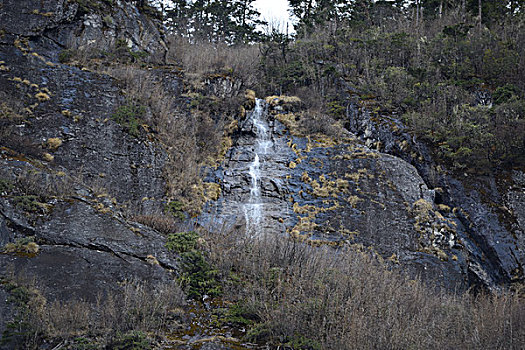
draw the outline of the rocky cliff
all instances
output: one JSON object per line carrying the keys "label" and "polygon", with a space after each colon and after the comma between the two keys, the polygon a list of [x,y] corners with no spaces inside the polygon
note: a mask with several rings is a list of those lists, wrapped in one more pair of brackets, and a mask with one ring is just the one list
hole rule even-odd
{"label": "rocky cliff", "polygon": [[[111,117],[126,100],[120,84],[110,76],[60,62],[72,51],[88,54],[109,55],[120,44],[125,55],[141,52],[148,64],[161,64],[166,51],[155,21],[140,12],[130,2],[118,1],[112,6],[102,2],[60,1],[3,1],[0,5],[0,98],[1,102],[0,199],[0,243],[2,247],[11,246],[11,251],[0,255],[1,270],[36,279],[49,301],[79,298],[94,301],[100,293],[119,288],[119,283],[128,280],[166,281],[173,279],[172,271],[177,270],[177,262],[165,247],[166,237],[148,227],[125,219],[122,213],[130,206],[145,214],[162,208],[160,202],[166,193],[166,182],[162,176],[168,155],[163,147],[144,137],[134,137]],[[8,315],[10,308],[3,297],[0,308],[3,317]]]}
{"label": "rocky cliff", "polygon": [[[211,195],[193,183],[171,178],[173,166],[192,168],[172,153],[182,145],[166,142],[153,115],[160,113],[154,105],[136,105],[127,76],[147,72],[161,89],[152,92],[160,99],[171,96],[165,107],[177,113],[167,121],[173,132],[186,124],[188,96],[181,96],[184,83],[178,68],[166,62],[168,51],[160,24],[152,12],[125,1],[9,0],[0,2],[0,243],[0,270],[34,279],[48,301],[80,298],[94,303],[100,295],[120,288],[125,281],[140,280],[150,284],[172,281],[179,272],[178,256],[166,248],[166,232],[148,218],[163,213],[174,196],[174,188],[192,188],[201,202],[207,201],[201,214],[193,219],[172,201],[181,221],[168,221],[168,231],[197,225],[215,233],[238,228],[253,236],[271,235],[319,246],[332,246],[335,255],[339,246],[350,246],[370,254],[383,263],[451,291],[464,291],[474,286],[493,289],[524,280],[525,248],[525,174],[519,169],[494,176],[473,177],[448,171],[433,160],[431,152],[406,131],[402,123],[393,117],[372,115],[349,95],[345,123],[329,130],[325,124],[316,132],[307,133],[298,126],[306,117],[300,100],[278,95],[256,102],[252,92],[247,95],[248,115],[240,112],[233,117],[224,156],[219,163],[196,170],[216,195]],[[229,77],[219,75],[202,80],[208,97],[223,100],[239,95],[242,87]],[[0,332],[16,312],[0,287]],[[220,111],[202,120],[220,120]]]}
{"label": "rocky cliff", "polygon": [[[348,121],[352,132],[344,131],[335,138],[320,134],[303,136],[296,128],[300,113],[283,112],[283,106],[287,107],[286,97],[269,98],[269,111],[265,116],[271,135],[271,145],[267,156],[261,157],[260,187],[263,198],[261,202],[265,222],[256,226],[266,228],[265,233],[279,234],[283,232],[309,244],[339,246],[354,245],[359,249],[370,250],[391,264],[450,290],[465,290],[474,286],[499,289],[501,285],[522,279],[523,249],[521,228],[515,224],[507,230],[504,225],[521,219],[520,203],[523,192],[519,188],[519,182],[509,187],[499,187],[507,194],[497,195],[504,203],[489,208],[480,193],[486,191],[483,187],[467,190],[463,182],[459,181],[434,162],[424,144],[419,143],[403,130],[403,125],[394,120],[390,120],[393,130],[373,120],[365,110],[349,110]],[[223,196],[203,214],[204,222],[214,222],[219,227],[235,219],[249,229],[252,218],[245,214],[250,202],[250,169],[260,142],[253,119],[247,118],[241,126],[236,143],[229,152],[223,168],[210,174],[213,180],[221,183]],[[516,209],[506,217],[497,215],[504,205]]]}

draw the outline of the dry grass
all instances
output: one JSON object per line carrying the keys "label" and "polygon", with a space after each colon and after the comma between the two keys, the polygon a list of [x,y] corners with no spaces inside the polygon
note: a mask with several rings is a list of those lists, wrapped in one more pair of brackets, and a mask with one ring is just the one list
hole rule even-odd
{"label": "dry grass", "polygon": [[259,49],[255,46],[248,45],[242,46],[230,46],[223,44],[204,42],[191,43],[185,38],[175,37],[171,37],[169,41],[169,49],[168,61],[177,64],[181,64],[186,74],[187,78],[194,77],[198,80],[209,74],[221,73],[225,73],[231,76],[244,87],[253,89],[258,86],[259,74],[257,68],[260,63],[260,56]]}
{"label": "dry grass", "polygon": [[62,172],[54,173],[48,173],[31,168],[25,169],[17,174],[16,175],[12,174],[11,169],[7,168],[8,169],[0,169],[0,179],[9,181],[13,186],[13,191],[9,195],[32,195],[37,196],[43,200],[54,198],[66,198],[75,194],[75,186],[78,186],[78,181]]}
{"label": "dry grass", "polygon": [[292,342],[299,337],[305,339],[313,348],[336,349],[520,349],[525,343],[525,302],[519,294],[509,292],[499,295],[457,296],[435,290],[416,280],[410,280],[398,273],[387,269],[372,253],[365,249],[348,247],[342,249],[336,254],[332,248],[314,248],[283,238],[239,239],[227,234],[207,237],[211,259],[224,274],[236,274],[243,282],[227,285],[226,295],[257,310],[261,323],[249,332],[251,339],[276,345]]}
{"label": "dry grass", "polygon": [[215,157],[219,154],[224,127],[224,123],[220,121],[216,122],[212,120],[205,113],[195,113],[185,110],[184,102],[167,91],[162,80],[152,72],[131,66],[107,68],[105,73],[117,79],[123,86],[129,99],[140,105],[146,106],[151,113],[146,113],[145,122],[152,128],[153,136],[162,144],[169,157],[168,163],[164,170],[168,188],[167,195],[171,198],[187,198],[187,211],[199,212],[204,202],[204,196],[196,196],[193,188],[202,188],[202,181],[199,175],[199,170],[204,160]]}
{"label": "dry grass", "polygon": [[180,231],[179,228],[179,223],[175,220],[173,216],[164,214],[163,212],[158,214],[144,215],[133,215],[129,217],[130,220],[137,222],[152,228],[166,235]]}
{"label": "dry grass", "polygon": [[185,297],[179,286],[174,283],[159,284],[155,286],[150,286],[142,282],[128,282],[123,285],[120,290],[99,297],[96,303],[92,303],[81,300],[60,301],[48,302],[36,287],[34,281],[28,280],[20,276],[12,275],[2,282],[11,293],[13,300],[18,308],[18,332],[14,336],[14,343],[9,343],[17,348],[36,349],[43,339],[52,344],[61,344],[73,341],[73,339],[81,337],[97,348],[103,348],[122,334],[130,331],[143,332],[150,335],[162,335],[167,329],[167,324],[178,323],[173,319],[181,317],[182,308],[185,304]]}
{"label": "dry grass", "polygon": [[46,143],[46,147],[50,149],[51,150],[56,150],[62,145],[63,141],[59,138],[58,137],[56,138],[49,138]]}

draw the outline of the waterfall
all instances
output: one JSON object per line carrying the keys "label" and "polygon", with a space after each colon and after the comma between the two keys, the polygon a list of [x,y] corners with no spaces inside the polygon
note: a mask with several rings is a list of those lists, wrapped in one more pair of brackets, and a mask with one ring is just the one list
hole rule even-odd
{"label": "waterfall", "polygon": [[251,180],[250,195],[248,200],[243,207],[246,223],[246,230],[248,234],[255,236],[260,234],[260,227],[264,217],[264,203],[261,194],[261,167],[264,166],[265,159],[272,146],[269,124],[265,121],[266,113],[266,106],[262,100],[257,99],[255,108],[250,115],[250,120],[256,139],[254,147],[254,158],[249,167],[249,173]]}
{"label": "waterfall", "polygon": [[209,201],[199,218],[199,224],[213,232],[243,229],[248,236],[259,237],[268,234],[279,234],[286,231],[286,225],[291,223],[290,218],[296,218],[290,205],[288,193],[284,187],[290,170],[288,166],[290,160],[295,159],[296,155],[287,145],[288,139],[282,126],[269,116],[267,103],[263,100],[257,99],[253,110],[249,111],[246,118],[239,124],[240,129],[235,144],[228,152],[224,162],[219,169],[209,169],[207,181],[221,183],[221,195],[218,201]]}

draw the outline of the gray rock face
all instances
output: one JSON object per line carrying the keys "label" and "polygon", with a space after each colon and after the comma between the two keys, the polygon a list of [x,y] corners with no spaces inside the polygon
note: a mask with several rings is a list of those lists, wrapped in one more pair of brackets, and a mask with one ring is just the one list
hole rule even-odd
{"label": "gray rock face", "polygon": [[96,301],[97,297],[111,291],[119,290],[119,283],[132,280],[144,281],[152,283],[170,280],[164,269],[156,265],[149,265],[138,259],[128,256],[119,256],[110,252],[66,246],[49,246],[43,245],[38,255],[32,258],[9,255],[0,255],[0,267],[4,270],[9,268],[14,269],[17,273],[30,279],[35,278],[38,287],[49,300],[76,300],[81,299],[92,302]]}
{"label": "gray rock face", "polygon": [[14,35],[29,36],[34,36],[42,34],[46,29],[55,28],[61,23],[65,22],[72,21],[78,9],[78,3],[65,0],[45,0],[37,2],[29,0],[6,0],[2,2],[2,8],[0,8],[0,28],[6,32]]}
{"label": "gray rock face", "polygon": [[166,238],[146,227],[139,225],[132,226],[123,222],[112,216],[98,213],[86,203],[78,201],[73,203],[58,203],[54,206],[53,211],[48,220],[36,229],[36,236],[48,244],[81,247],[103,251],[110,252],[118,256],[128,256],[145,261],[149,255],[154,256],[163,267],[174,270],[178,267],[175,260],[165,249]]}
{"label": "gray rock face", "polygon": [[35,278],[47,297],[60,300],[72,298],[80,298],[95,300],[98,294],[117,288],[117,282],[125,280],[141,280],[153,282],[166,281],[173,278],[171,271],[177,270],[176,258],[165,249],[166,238],[150,229],[135,223],[129,224],[107,213],[99,213],[85,201],[73,200],[54,204],[51,216],[44,218],[33,228],[6,199],[0,199],[0,217],[6,225],[8,238],[13,241],[15,237],[34,236],[36,241],[41,245],[39,253],[33,257],[9,254],[0,255],[0,265],[5,272],[8,268],[30,279]]}
{"label": "gray rock face", "polygon": [[[433,161],[431,154],[427,147],[409,134],[401,122],[395,118],[383,116],[379,119],[372,119],[369,113],[350,104],[348,111],[348,127],[360,137],[367,144],[377,146],[384,152],[400,157],[413,164],[427,185],[440,191],[436,196],[436,202],[454,209],[457,225],[456,229],[458,239],[465,248],[468,267],[472,283],[485,285],[495,289],[498,284],[523,280],[525,257],[524,245],[523,194],[523,181],[520,185],[520,172],[514,172],[514,176],[499,175],[491,176],[462,176],[461,181]],[[502,180],[507,177],[512,177],[509,181]]]}
{"label": "gray rock face", "polygon": [[255,156],[259,156],[259,169],[258,178],[262,220],[256,223],[257,230],[255,234],[291,235],[310,244],[340,246],[346,244],[358,245],[392,261],[410,272],[450,289],[463,290],[469,286],[466,256],[457,239],[456,225],[460,221],[452,214],[444,216],[438,212],[434,204],[435,192],[429,189],[414,167],[399,158],[371,150],[350,134],[346,135],[351,142],[335,145],[327,140],[316,140],[293,136],[271,115],[265,114],[262,121],[269,127],[270,148],[267,153],[260,152],[261,136],[252,113],[242,125],[234,146],[230,151],[221,171],[210,175],[222,184],[223,196],[201,216],[201,222],[206,223],[213,229],[224,229],[225,225],[245,227],[250,235],[254,234],[250,206],[253,200],[253,170]]}
{"label": "gray rock face", "polygon": [[[77,2],[64,0],[16,1],[7,0],[0,3],[0,101],[25,118],[2,118],[0,128],[0,178],[15,182],[16,178],[32,175],[36,188],[19,188],[20,193],[26,190],[39,196],[38,189],[44,189],[48,179],[64,178],[64,188],[53,190],[64,194],[59,199],[43,192],[45,212],[29,213],[17,206],[13,195],[0,193],[0,250],[7,243],[32,235],[41,249],[37,255],[0,253],[0,269],[2,275],[8,268],[35,281],[49,300],[85,299],[94,302],[98,296],[118,288],[118,283],[127,280],[139,280],[153,283],[173,279],[178,268],[176,258],[165,249],[166,238],[148,227],[125,220],[117,208],[126,204],[133,207],[136,213],[148,214],[157,212],[163,206],[165,187],[163,172],[168,156],[162,147],[144,136],[134,137],[112,119],[112,115],[127,100],[117,82],[110,77],[59,63],[58,57],[63,48],[110,51],[121,38],[129,51],[147,51],[147,62],[163,62],[166,48],[154,21],[138,11],[131,2],[116,0],[111,7],[103,1],[84,2],[96,7],[86,11]],[[181,86],[178,76],[165,69],[152,69],[172,96],[178,94]],[[0,288],[0,328],[9,318],[10,306],[6,304],[4,291]]]}
{"label": "gray rock face", "polygon": [[[91,51],[110,52],[115,46],[119,40],[133,52],[144,52],[148,54],[146,61],[160,63],[164,61],[167,50],[166,44],[152,19],[141,13],[131,2],[116,0],[112,6],[101,1],[87,2],[81,6],[75,1],[59,0],[45,0],[37,2],[29,0],[6,0],[0,10],[0,29],[7,33],[6,38],[0,38],[0,42],[8,43],[11,38],[18,36],[27,37],[41,35],[57,44],[62,48],[78,49]],[[82,6],[91,6],[88,9]],[[57,52],[53,57],[57,58]]]}
{"label": "gray rock face", "polygon": [[398,158],[370,150],[357,142],[352,144],[344,144],[331,147],[313,147],[306,157],[292,172],[297,190],[293,191],[294,210],[297,214],[298,224],[290,230],[292,234],[304,235],[317,244],[329,244],[337,246],[344,244],[357,244],[368,248],[414,275],[418,275],[448,289],[464,290],[468,285],[465,255],[456,240],[456,218],[440,216],[433,203],[433,192],[429,190],[413,166]]}
{"label": "gray rock face", "polygon": [[[79,178],[91,185],[107,191],[120,202],[136,202],[146,211],[159,209],[150,206],[150,202],[141,202],[143,198],[163,198],[165,191],[165,181],[163,177],[163,170],[167,157],[165,151],[149,141],[131,136],[119,125],[112,120],[112,114],[124,102],[114,81],[109,77],[63,65],[51,67],[30,55],[22,55],[15,46],[2,46],[0,53],[0,61],[4,61],[9,70],[0,73],[0,84],[3,88],[3,98],[24,105],[34,105],[32,113],[38,116],[28,123],[16,128],[17,138],[4,141],[6,146],[25,153],[20,147],[18,140],[22,138],[40,153],[45,152],[52,154],[54,158],[51,164],[56,168],[67,169],[66,174]],[[63,142],[57,149],[49,149],[45,147],[47,140],[57,138]],[[45,94],[40,96],[41,101],[36,97],[38,93]],[[19,84],[18,80],[28,82]]]}

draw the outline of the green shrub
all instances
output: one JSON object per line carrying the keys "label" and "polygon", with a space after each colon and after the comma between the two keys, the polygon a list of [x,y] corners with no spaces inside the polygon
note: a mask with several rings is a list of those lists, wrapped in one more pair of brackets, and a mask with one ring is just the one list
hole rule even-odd
{"label": "green shrub", "polygon": [[321,350],[322,348],[319,342],[313,340],[304,336],[300,335],[295,335],[292,339],[288,341],[285,345],[294,349],[301,350]]}
{"label": "green shrub", "polygon": [[497,88],[494,93],[493,96],[493,102],[496,104],[500,104],[508,102],[512,100],[518,98],[519,94],[520,93],[519,88],[512,84],[507,84],[505,85]]}
{"label": "green shrub", "polygon": [[6,195],[14,189],[14,185],[8,180],[2,179],[0,179],[0,195]]}
{"label": "green shrub", "polygon": [[166,246],[168,250],[180,254],[179,261],[180,262],[181,272],[178,279],[182,286],[186,289],[187,295],[191,298],[201,299],[205,295],[213,297],[221,294],[221,287],[219,280],[218,272],[210,266],[201,252],[197,250],[199,235],[193,231],[187,232],[180,232],[168,235]]}
{"label": "green shrub", "polygon": [[251,342],[258,343],[263,343],[268,341],[272,336],[272,331],[270,326],[266,323],[260,323],[249,329],[246,333],[244,337],[244,340]]}
{"label": "green shrub", "polygon": [[58,59],[60,63],[66,63],[70,61],[74,55],[74,54],[73,50],[69,49],[63,49],[58,55]]}
{"label": "green shrub", "polygon": [[77,350],[95,350],[100,349],[100,345],[96,343],[89,339],[87,339],[83,337],[78,337],[73,340],[73,345],[72,349]]}
{"label": "green shrub", "polygon": [[112,116],[115,121],[122,126],[131,135],[135,137],[140,137],[140,131],[141,119],[144,115],[146,111],[146,107],[135,103],[129,100],[128,103],[122,106],[118,107],[117,111]]}
{"label": "green shrub", "polygon": [[38,291],[2,277],[0,283],[8,295],[7,302],[12,305],[16,311],[14,318],[6,323],[4,331],[1,335],[0,341],[0,345],[7,346],[4,348],[23,349],[28,348],[27,338],[35,335],[35,327],[29,320],[29,316],[34,312],[33,308],[40,308],[43,304],[43,299]]}
{"label": "green shrub", "polygon": [[116,339],[114,341],[109,347],[110,349],[119,350],[147,350],[152,349],[152,345],[149,339],[143,332],[134,331],[124,334],[118,334]]}
{"label": "green shrub", "polygon": [[173,252],[179,253],[183,253],[191,251],[196,249],[199,236],[196,232],[192,231],[187,232],[181,232],[170,234],[168,237],[166,245],[167,249]]}
{"label": "green shrub", "polygon": [[252,325],[261,320],[256,309],[253,305],[242,303],[237,303],[232,305],[227,309],[218,309],[220,324],[224,324],[224,323],[238,327],[247,327]]}
{"label": "green shrub", "polygon": [[205,295],[212,297],[218,296],[223,292],[218,277],[218,271],[212,268],[205,259],[201,252],[194,250],[188,252],[182,253],[180,258],[181,270],[179,281],[186,290],[187,295],[191,298],[200,299]]}
{"label": "green shrub", "polygon": [[341,105],[339,101],[331,101],[333,102],[328,102],[327,105],[329,115],[330,115],[336,118],[343,118],[345,114],[346,110],[346,108],[345,107]]}
{"label": "green shrub", "polygon": [[166,204],[165,209],[166,214],[170,214],[176,218],[180,220],[182,220],[186,219],[186,216],[183,209],[184,209],[184,205],[182,202],[178,201],[170,201],[170,202]]}
{"label": "green shrub", "polygon": [[140,51],[135,51],[129,50],[129,53],[136,63],[144,60],[145,58],[149,56],[149,53],[139,50]]}
{"label": "green shrub", "polygon": [[13,203],[14,201],[16,207],[24,211],[32,213],[38,212],[43,210],[43,208],[42,203],[39,202],[39,198],[38,196],[30,195],[26,195],[22,196],[17,196],[13,197]]}

